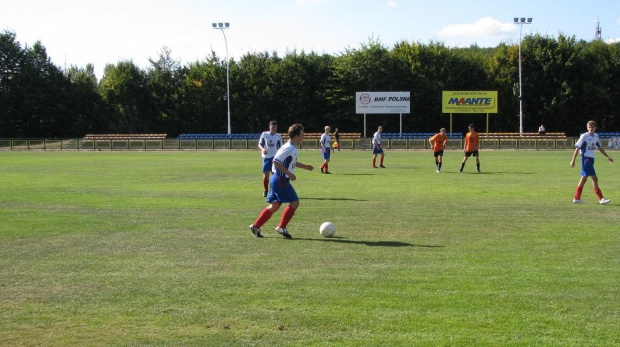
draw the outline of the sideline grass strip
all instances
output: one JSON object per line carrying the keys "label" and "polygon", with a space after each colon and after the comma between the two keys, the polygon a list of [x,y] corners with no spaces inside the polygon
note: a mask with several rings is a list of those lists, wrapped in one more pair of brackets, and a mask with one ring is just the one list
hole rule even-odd
{"label": "sideline grass strip", "polygon": [[[596,166],[604,195],[613,201],[607,206],[598,205],[589,182],[584,192],[585,205],[571,204],[579,171],[568,167],[571,151],[481,151],[482,173],[475,173],[474,161],[469,159],[464,173],[457,173],[462,154],[456,151],[447,152],[441,174],[435,173],[431,152],[388,151],[384,170],[370,168],[371,153],[344,151],[333,154],[329,176],[317,172],[321,161],[319,151],[301,151],[300,161],[315,164],[315,172],[299,171],[295,186],[302,204],[288,228],[295,239],[285,240],[274,232],[281,210],[263,228],[264,239],[253,238],[247,228],[265,205],[262,195],[260,157],[255,151],[217,152],[0,152],[0,345],[106,345],[224,345],[228,346],[321,345],[367,346],[435,345],[534,345],[567,346],[620,345],[620,230],[620,166],[599,161]],[[336,238],[323,239],[317,229],[324,220],[336,224]]]}

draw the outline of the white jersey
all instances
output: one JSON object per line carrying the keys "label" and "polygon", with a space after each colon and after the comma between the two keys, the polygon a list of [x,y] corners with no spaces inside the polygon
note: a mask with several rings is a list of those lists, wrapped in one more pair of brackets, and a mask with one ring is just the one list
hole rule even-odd
{"label": "white jersey", "polygon": [[[297,162],[298,155],[298,151],[296,146],[290,141],[289,141],[278,150],[273,160],[280,163],[292,173],[294,174],[294,170]],[[286,174],[277,169],[275,163],[272,167],[272,172],[277,175],[283,177],[288,177]]]}
{"label": "white jersey", "polygon": [[379,132],[375,132],[373,138],[373,146],[380,146],[381,140],[381,133]]}
{"label": "white jersey", "polygon": [[579,140],[575,143],[575,148],[580,148],[582,157],[586,157],[595,158],[595,150],[601,147],[599,137],[597,133],[595,133],[592,135],[588,133],[585,133],[580,136]]}
{"label": "white jersey", "polygon": [[263,148],[267,149],[267,155],[261,151],[262,158],[271,158],[275,156],[278,150],[282,146],[283,142],[280,134],[276,133],[272,135],[269,131],[265,131],[260,135],[259,143]]}
{"label": "white jersey", "polygon": [[331,146],[331,139],[329,134],[324,133],[321,137],[320,141],[323,147],[326,148],[330,148]]}

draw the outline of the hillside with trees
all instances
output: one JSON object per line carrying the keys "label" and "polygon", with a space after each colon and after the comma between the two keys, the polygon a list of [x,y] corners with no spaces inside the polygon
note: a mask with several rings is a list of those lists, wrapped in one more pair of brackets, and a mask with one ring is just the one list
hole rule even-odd
{"label": "hillside with trees", "polygon": [[[347,132],[363,132],[363,116],[355,114],[355,91],[411,91],[411,114],[403,116],[403,132],[431,132],[448,126],[449,116],[441,113],[441,95],[443,90],[498,90],[499,112],[490,116],[490,132],[517,132],[519,127],[518,74],[518,45],[501,44],[493,48],[450,48],[439,42],[420,43],[403,41],[390,48],[372,38],[358,48],[346,50],[338,56],[294,51],[281,56],[276,52],[249,53],[236,60],[229,60],[232,133],[255,133],[265,130],[270,119],[286,126],[295,122],[302,123],[308,132],[319,132],[326,123]],[[51,63],[42,42],[23,47],[17,40],[14,32],[0,32],[0,138],[64,138],[81,137],[88,133],[166,133],[173,138],[181,133],[227,133],[226,62],[213,52],[203,60],[182,65],[167,47],[163,47],[145,70],[130,60],[106,65],[104,75],[97,79],[92,65],[81,67],[72,66],[65,71]],[[533,35],[522,40],[524,115],[525,132],[534,132],[542,122],[549,130],[575,136],[584,129],[586,120],[595,119],[601,131],[620,131],[620,112],[614,105],[620,98],[620,43],[588,42],[565,36],[552,37]],[[399,132],[399,117],[392,115],[372,115],[367,118],[371,129],[382,123],[387,132]],[[482,130],[486,115],[454,115],[454,132],[466,132],[466,124],[477,123]]]}

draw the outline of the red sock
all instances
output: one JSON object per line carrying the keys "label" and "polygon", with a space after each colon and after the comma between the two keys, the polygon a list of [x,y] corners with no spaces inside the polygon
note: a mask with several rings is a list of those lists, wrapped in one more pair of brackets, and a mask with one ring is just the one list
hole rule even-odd
{"label": "red sock", "polygon": [[254,223],[254,226],[258,228],[259,228],[267,222],[271,217],[273,213],[267,208],[265,208],[261,213],[257,219]]}
{"label": "red sock", "polygon": [[579,200],[581,196],[583,188],[583,187],[578,186],[576,190],[575,196],[574,199]]}
{"label": "red sock", "polygon": [[376,159],[373,159],[372,161],[373,167],[376,166]]}
{"label": "red sock", "polygon": [[269,184],[269,178],[267,178],[263,180],[264,188],[264,190],[268,190]]}
{"label": "red sock", "polygon": [[325,164],[325,170],[327,173],[328,169],[328,164]]}
{"label": "red sock", "polygon": [[383,163],[384,157],[382,156],[380,159],[380,164],[382,167]]}
{"label": "red sock", "polygon": [[294,215],[296,211],[296,209],[292,208],[290,205],[285,208],[279,226],[281,228],[286,228],[287,225]]}
{"label": "red sock", "polygon": [[594,190],[599,200],[603,199],[603,195],[600,189],[596,189]]}

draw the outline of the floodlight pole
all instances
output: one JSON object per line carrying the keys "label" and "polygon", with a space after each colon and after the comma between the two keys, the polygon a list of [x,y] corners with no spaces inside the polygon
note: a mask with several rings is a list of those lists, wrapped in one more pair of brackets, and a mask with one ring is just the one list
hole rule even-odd
{"label": "floodlight pole", "polygon": [[522,33],[523,25],[530,24],[532,23],[532,18],[527,18],[520,17],[522,18],[518,18],[514,17],[514,24],[520,25],[520,29],[519,52],[519,98],[520,109],[519,118],[520,120],[519,131],[521,135],[524,131],[523,126],[523,106],[522,83],[522,62],[521,53]]}
{"label": "floodlight pole", "polygon": [[223,29],[229,29],[230,26],[228,22],[224,23],[220,22],[218,23],[212,23],[213,29],[221,30],[225,40],[226,48],[226,78],[227,90],[226,94],[227,104],[227,110],[228,130],[228,134],[231,135],[231,126],[230,103],[230,99],[229,76],[229,61],[228,48],[226,36]]}

